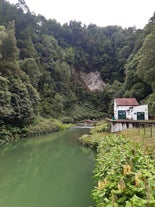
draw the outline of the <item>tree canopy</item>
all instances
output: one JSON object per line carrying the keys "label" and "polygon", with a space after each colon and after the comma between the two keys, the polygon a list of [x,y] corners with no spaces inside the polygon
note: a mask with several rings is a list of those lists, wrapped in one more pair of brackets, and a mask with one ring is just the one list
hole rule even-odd
{"label": "tree canopy", "polygon": [[[24,126],[25,124],[29,124],[39,115],[56,117],[62,119],[70,119],[97,118],[112,113],[112,103],[114,97],[135,97],[140,101],[149,103],[151,107],[151,114],[155,113],[154,109],[155,77],[155,25],[154,16],[150,18],[149,22],[143,30],[138,30],[134,27],[124,29],[119,26],[115,26],[99,27],[93,24],[85,25],[80,22],[75,21],[71,21],[63,25],[52,19],[47,20],[44,16],[36,15],[29,9],[24,0],[20,0],[16,5],[12,4],[5,0],[0,0],[0,124],[7,124]],[[105,83],[103,90],[99,92],[90,92],[80,76],[81,72],[89,73],[99,71],[102,79]]]}

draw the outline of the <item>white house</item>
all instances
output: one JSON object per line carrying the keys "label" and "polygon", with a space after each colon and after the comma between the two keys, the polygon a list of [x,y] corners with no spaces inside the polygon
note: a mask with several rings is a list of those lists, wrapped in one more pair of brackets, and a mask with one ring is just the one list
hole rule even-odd
{"label": "white house", "polygon": [[133,120],[148,120],[148,105],[141,105],[133,107],[133,111],[132,116]]}
{"label": "white house", "polygon": [[118,98],[114,99],[114,117],[116,120],[119,119],[124,119],[141,120],[148,120],[148,105],[139,105],[136,99],[134,98]]}

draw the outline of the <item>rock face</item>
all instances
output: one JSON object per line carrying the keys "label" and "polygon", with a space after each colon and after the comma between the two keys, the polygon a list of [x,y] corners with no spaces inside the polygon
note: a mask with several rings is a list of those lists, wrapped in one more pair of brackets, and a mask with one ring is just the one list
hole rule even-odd
{"label": "rock face", "polygon": [[90,91],[103,91],[103,89],[105,85],[105,84],[102,79],[99,71],[97,71],[88,73],[80,72],[80,74],[81,78],[87,87]]}

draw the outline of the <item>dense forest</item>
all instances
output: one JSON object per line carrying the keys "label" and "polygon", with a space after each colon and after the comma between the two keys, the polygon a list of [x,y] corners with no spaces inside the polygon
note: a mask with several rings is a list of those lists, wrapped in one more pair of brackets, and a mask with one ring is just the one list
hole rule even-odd
{"label": "dense forest", "polygon": [[[77,120],[99,118],[112,115],[113,99],[116,97],[135,97],[141,103],[145,102],[149,104],[149,111],[151,116],[155,116],[155,14],[149,21],[143,29],[137,29],[133,27],[123,29],[122,27],[118,26],[99,27],[93,24],[85,25],[80,22],[72,21],[62,25],[53,19],[47,20],[43,15],[36,15],[29,9],[24,0],[19,0],[16,5],[12,4],[5,0],[0,0],[0,126],[23,127],[30,124],[35,120],[37,116],[58,118],[65,122],[72,122]],[[86,73],[99,72],[104,84],[103,90],[90,91],[81,76],[81,72]]]}

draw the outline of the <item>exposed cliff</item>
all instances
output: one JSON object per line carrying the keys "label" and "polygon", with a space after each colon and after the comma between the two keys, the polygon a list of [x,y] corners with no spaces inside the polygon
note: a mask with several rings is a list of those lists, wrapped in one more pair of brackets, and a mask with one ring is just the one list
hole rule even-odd
{"label": "exposed cliff", "polygon": [[95,72],[86,73],[82,72],[80,72],[81,79],[82,79],[87,87],[90,91],[103,91],[103,89],[105,85],[105,84],[102,79],[99,71],[95,71]]}

